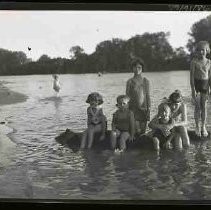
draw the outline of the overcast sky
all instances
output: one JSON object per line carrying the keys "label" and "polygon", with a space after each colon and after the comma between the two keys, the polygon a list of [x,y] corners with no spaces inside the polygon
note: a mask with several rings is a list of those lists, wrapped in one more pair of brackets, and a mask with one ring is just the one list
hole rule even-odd
{"label": "overcast sky", "polygon": [[[166,11],[162,12],[154,11],[13,11],[1,11],[0,12],[0,26],[1,30],[0,35],[0,48],[8,49],[14,51],[24,51],[28,57],[34,60],[38,59],[41,55],[46,54],[52,58],[55,57],[69,57],[69,51],[70,47],[77,45],[81,46],[87,54],[94,52],[96,45],[102,41],[114,38],[128,39],[137,34],[142,34],[146,32],[160,32],[158,31],[170,32],[169,42],[174,48],[182,46],[184,47],[190,37],[186,34],[190,31],[192,24],[209,15],[211,15],[211,12],[182,12]],[[28,51],[28,46],[31,47],[31,51]]]}

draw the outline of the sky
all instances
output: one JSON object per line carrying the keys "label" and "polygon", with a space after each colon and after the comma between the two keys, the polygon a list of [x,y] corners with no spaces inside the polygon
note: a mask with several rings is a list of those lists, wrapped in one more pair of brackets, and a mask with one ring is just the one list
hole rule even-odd
{"label": "sky", "polygon": [[[70,58],[69,49],[73,46],[78,45],[82,47],[87,54],[93,53],[97,44],[103,41],[118,38],[126,40],[138,34],[142,34],[146,32],[152,33],[162,31],[170,33],[169,41],[173,48],[181,47],[185,47],[190,36],[188,34],[192,25],[196,22],[211,15],[211,12],[203,11],[183,11],[185,12],[179,11],[69,11],[30,11],[0,10],[0,26],[1,30],[0,35],[0,48],[2,48],[14,51],[23,51],[27,56],[33,60],[37,60],[41,55],[46,54],[52,58],[59,57],[63,57]],[[28,47],[32,48],[29,52]]]}

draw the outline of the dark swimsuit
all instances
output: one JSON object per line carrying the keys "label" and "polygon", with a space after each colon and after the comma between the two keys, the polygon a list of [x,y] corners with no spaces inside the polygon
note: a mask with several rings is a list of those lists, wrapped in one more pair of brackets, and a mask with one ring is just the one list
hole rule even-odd
{"label": "dark swimsuit", "polygon": [[198,92],[207,94],[209,89],[209,81],[207,80],[198,79],[194,79],[194,84],[196,92],[198,93]]}

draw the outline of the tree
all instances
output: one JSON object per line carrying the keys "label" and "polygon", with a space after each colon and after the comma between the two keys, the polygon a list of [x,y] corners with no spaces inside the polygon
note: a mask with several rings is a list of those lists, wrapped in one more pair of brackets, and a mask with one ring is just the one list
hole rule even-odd
{"label": "tree", "polygon": [[79,56],[80,58],[80,55],[84,53],[84,50],[79,46],[74,46],[70,48],[70,51],[69,49],[71,59],[75,59],[74,60],[78,58]]}
{"label": "tree", "polygon": [[187,45],[186,45],[191,55],[192,54],[193,54],[195,50],[196,43],[198,43],[200,41],[205,40],[209,42],[211,45],[211,15],[206,18],[202,19],[199,21],[193,24],[191,28],[191,31],[188,33],[191,37],[188,41]]}

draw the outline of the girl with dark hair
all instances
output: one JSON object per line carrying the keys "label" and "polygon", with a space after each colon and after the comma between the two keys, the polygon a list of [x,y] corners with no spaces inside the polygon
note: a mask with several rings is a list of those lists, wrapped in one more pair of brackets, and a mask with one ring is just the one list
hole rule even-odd
{"label": "girl with dark hair", "polygon": [[88,115],[87,122],[87,130],[85,131],[83,136],[82,139],[80,148],[83,149],[85,148],[87,142],[88,146],[88,148],[89,150],[92,146],[94,138],[96,133],[99,133],[100,135],[100,139],[98,140],[102,140],[105,138],[106,126],[106,118],[104,114],[102,109],[101,104],[103,104],[103,100],[102,96],[98,93],[96,92],[92,92],[94,93],[89,94],[87,99],[86,102],[87,103],[91,104],[90,105],[87,109],[87,117]]}
{"label": "girl with dark hair", "polygon": [[132,69],[134,73],[134,76],[127,81],[126,90],[126,94],[130,99],[129,104],[129,108],[134,114],[135,120],[136,134],[142,134],[146,132],[147,121],[151,120],[150,119],[150,109],[151,105],[150,94],[150,87],[149,80],[141,75],[144,69],[144,64],[142,60],[140,59],[134,59],[132,63]]}

